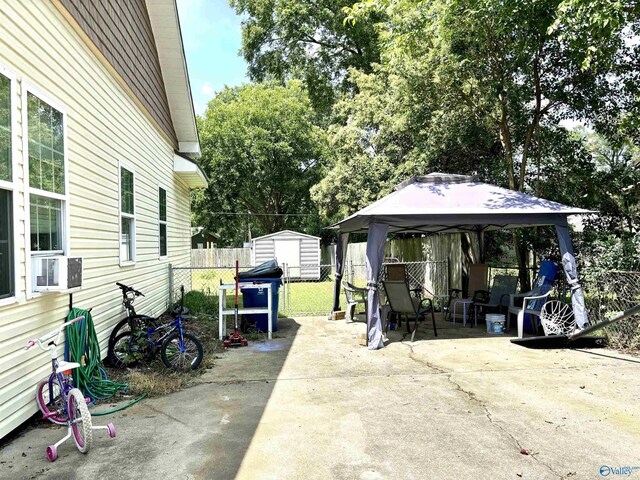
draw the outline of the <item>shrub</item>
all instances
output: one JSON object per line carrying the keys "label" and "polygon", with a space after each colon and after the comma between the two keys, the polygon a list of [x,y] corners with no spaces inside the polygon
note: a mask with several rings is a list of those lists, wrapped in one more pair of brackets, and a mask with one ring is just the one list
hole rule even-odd
{"label": "shrub", "polygon": [[189,312],[195,314],[215,314],[218,310],[218,301],[217,297],[210,295],[206,295],[205,293],[193,290],[185,294],[184,303],[185,307],[188,308]]}

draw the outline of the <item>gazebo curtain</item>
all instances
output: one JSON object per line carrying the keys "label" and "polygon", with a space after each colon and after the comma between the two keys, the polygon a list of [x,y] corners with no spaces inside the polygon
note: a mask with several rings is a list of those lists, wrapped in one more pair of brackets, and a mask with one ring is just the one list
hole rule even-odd
{"label": "gazebo curtain", "polygon": [[344,262],[346,258],[346,253],[348,245],[349,233],[340,233],[336,246],[335,259],[335,271],[336,269],[334,284],[333,306],[332,311],[338,311],[341,309],[340,304],[341,281],[344,273]]}
{"label": "gazebo curtain", "polygon": [[564,268],[568,284],[571,289],[571,297],[573,313],[578,327],[582,329],[586,327],[588,322],[583,289],[578,282],[577,267],[569,232],[568,226],[566,225],[556,225],[556,229],[562,261],[563,268]]}
{"label": "gazebo curtain", "polygon": [[367,323],[368,349],[375,350],[384,347],[383,342],[383,325],[380,317],[377,287],[383,260],[388,228],[386,224],[373,223],[369,225],[368,232],[366,255],[366,265],[367,287],[368,291],[367,300]]}

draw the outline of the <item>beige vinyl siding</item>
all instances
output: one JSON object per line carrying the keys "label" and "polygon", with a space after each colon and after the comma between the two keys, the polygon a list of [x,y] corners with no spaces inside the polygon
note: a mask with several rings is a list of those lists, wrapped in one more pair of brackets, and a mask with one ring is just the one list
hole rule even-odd
{"label": "beige vinyl siding", "polygon": [[[23,123],[21,100],[27,83],[66,106],[66,139],[69,182],[70,240],[68,255],[83,257],[84,276],[82,289],[73,295],[74,306],[93,309],[92,313],[103,355],[111,328],[124,316],[117,281],[133,285],[147,295],[136,303],[137,310],[152,315],[159,314],[166,308],[169,296],[168,264],[188,265],[190,261],[190,212],[188,187],[173,172],[173,149],[92,53],[65,19],[50,2],[19,2],[0,0],[0,63],[15,73],[19,100],[13,111],[18,120],[17,142],[17,218],[14,223],[19,235],[17,302],[0,308],[0,439],[37,411],[34,399],[35,384],[49,373],[49,355],[36,349],[24,350],[27,341],[48,332],[63,321],[68,311],[69,295],[57,293],[28,297],[27,285],[32,281],[26,271],[25,198]],[[119,266],[119,201],[118,194],[119,160],[125,161],[136,169],[136,264],[125,267]],[[158,184],[167,189],[168,258],[158,259]]]}
{"label": "beige vinyl siding", "polygon": [[280,240],[291,241],[292,245],[299,249],[299,267],[292,268],[289,275],[295,278],[316,279],[320,278],[320,238],[296,232],[285,230],[265,236],[257,238],[253,240],[253,251],[254,265],[258,265],[264,262],[275,258],[275,242]]}

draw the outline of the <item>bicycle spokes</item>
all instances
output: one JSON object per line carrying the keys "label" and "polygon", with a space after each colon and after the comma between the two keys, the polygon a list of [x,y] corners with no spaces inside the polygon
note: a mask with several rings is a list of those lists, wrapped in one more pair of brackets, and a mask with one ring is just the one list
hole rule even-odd
{"label": "bicycle spokes", "polygon": [[185,370],[195,368],[197,367],[196,362],[199,364],[200,356],[201,354],[197,344],[193,340],[186,336],[183,337],[182,342],[179,336],[176,336],[169,339],[164,349],[166,359],[172,368],[180,370]]}

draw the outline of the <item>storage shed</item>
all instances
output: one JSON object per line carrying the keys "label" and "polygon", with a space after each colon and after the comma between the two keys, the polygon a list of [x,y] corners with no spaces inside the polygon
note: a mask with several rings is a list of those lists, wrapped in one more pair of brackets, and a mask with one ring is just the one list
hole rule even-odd
{"label": "storage shed", "polygon": [[298,278],[320,280],[320,238],[288,230],[278,232],[252,239],[252,265],[258,265],[266,261],[276,258],[278,263],[285,272],[285,276],[294,279]]}

